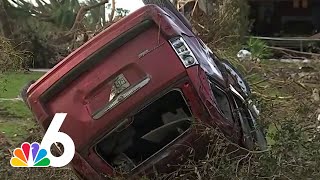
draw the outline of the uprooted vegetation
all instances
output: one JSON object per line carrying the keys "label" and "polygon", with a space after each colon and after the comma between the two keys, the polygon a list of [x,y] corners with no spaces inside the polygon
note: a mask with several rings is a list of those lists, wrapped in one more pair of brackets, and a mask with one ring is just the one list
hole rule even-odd
{"label": "uprooted vegetation", "polygon": [[159,175],[158,178],[167,179],[179,178],[190,179],[320,179],[320,162],[319,141],[320,135],[319,131],[320,123],[320,109],[319,90],[320,70],[319,59],[313,57],[310,63],[286,63],[275,61],[263,60],[264,57],[272,55],[270,50],[265,48],[259,41],[258,45],[248,43],[249,49],[258,47],[255,57],[261,62],[251,61],[239,61],[233,57],[241,45],[234,42],[240,42],[247,28],[246,13],[246,5],[244,1],[217,1],[217,10],[215,16],[207,16],[203,14],[197,14],[192,20],[194,26],[200,35],[209,45],[216,52],[233,63],[245,75],[245,79],[251,84],[253,98],[261,111],[259,123],[265,131],[268,139],[268,149],[263,151],[251,151],[244,149],[229,141],[214,128],[200,126],[202,133],[211,136],[211,141],[206,148],[208,153],[203,160],[194,160],[193,154],[198,149],[190,149],[190,155],[186,156],[187,162],[179,167],[174,173]]}
{"label": "uprooted vegetation", "polygon": [[244,35],[246,35],[248,28],[249,23],[247,15],[249,8],[246,2],[241,0],[218,0],[213,4],[215,4],[211,13],[212,14],[207,14],[203,13],[199,8],[193,8],[191,21],[194,28],[197,32],[201,39],[208,44],[208,46],[215,50],[217,52],[230,52],[231,49],[241,46],[241,42],[243,42]]}
{"label": "uprooted vegetation", "polygon": [[205,159],[195,161],[192,154],[198,149],[190,149],[190,155],[187,156],[187,162],[179,167],[175,172],[159,176],[159,178],[168,179],[176,177],[190,179],[288,179],[318,179],[320,175],[319,167],[320,163],[319,140],[320,136],[319,129],[320,122],[318,118],[320,112],[319,93],[317,98],[315,98],[315,89],[319,89],[320,85],[316,82],[320,79],[320,69],[319,65],[314,65],[313,72],[303,72],[298,68],[306,64],[292,64],[264,61],[260,63],[250,62],[242,63],[242,67],[248,69],[247,79],[251,82],[253,93],[260,107],[261,112],[260,119],[260,123],[266,130],[269,146],[267,150],[261,151],[251,151],[244,149],[229,141],[218,131],[213,128],[200,126],[201,132],[210,136],[211,141],[206,148],[207,152]]}
{"label": "uprooted vegetation", "polygon": [[[266,151],[248,151],[225,139],[223,135],[211,127],[205,127],[202,125],[193,125],[200,129],[202,134],[211,136],[212,141],[205,148],[208,153],[204,159],[197,161],[194,160],[193,153],[199,149],[190,149],[190,153],[184,157],[188,159],[185,164],[179,166],[178,170],[169,174],[159,174],[157,178],[169,179],[173,178],[206,179],[214,178],[221,179],[303,179],[307,178],[316,179],[320,177],[319,167],[320,157],[319,151],[320,145],[320,136],[319,129],[320,123],[317,119],[319,114],[320,104],[314,92],[320,88],[319,82],[320,76],[320,68],[315,60],[315,64],[294,64],[269,61],[255,62],[242,62],[239,68],[246,72],[246,77],[249,81],[251,85],[253,93],[261,111],[260,122],[267,132],[269,147]],[[55,170],[51,168],[37,169],[22,169],[14,170],[10,168],[8,163],[11,155],[9,150],[15,148],[16,144],[8,144],[3,137],[1,138],[4,148],[1,153],[1,158],[6,159],[1,166],[9,172],[0,172],[2,177],[11,179],[18,174],[27,174],[30,179],[38,179],[41,177],[50,177],[54,179],[69,179],[73,177],[71,170],[67,168]],[[32,142],[41,140],[42,134],[37,127],[26,141]],[[306,72],[299,67],[313,67]],[[231,148],[235,150],[230,152],[225,151]]]}
{"label": "uprooted vegetation", "polygon": [[26,63],[30,54],[30,53],[17,49],[17,47],[13,46],[9,39],[8,39],[4,37],[0,36],[0,73],[2,73],[8,70],[8,69],[13,70],[17,70],[22,68]]}

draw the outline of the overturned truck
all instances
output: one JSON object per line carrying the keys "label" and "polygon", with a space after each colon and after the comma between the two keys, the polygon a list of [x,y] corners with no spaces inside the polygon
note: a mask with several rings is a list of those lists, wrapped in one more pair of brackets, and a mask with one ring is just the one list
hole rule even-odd
{"label": "overturned truck", "polygon": [[173,170],[174,166],[169,167],[166,165],[182,163],[180,157],[186,152],[186,145],[195,147],[199,153],[206,148],[206,136],[199,136],[193,124],[201,124],[218,128],[230,140],[245,148],[253,148],[255,142],[263,149],[267,146],[262,132],[257,126],[256,120],[257,114],[253,106],[248,103],[250,89],[248,85],[238,72],[228,61],[219,59],[192,31],[191,24],[167,1],[147,1],[147,5],[132,13],[99,34],[71,54],[29,87],[24,96],[25,101],[35,116],[37,121],[44,130],[48,128],[55,113],[64,112],[68,114],[60,130],[68,134],[74,140],[76,152],[71,165],[80,179],[104,179],[120,175],[130,178],[137,178],[142,175],[153,176],[154,172],[167,173]]}

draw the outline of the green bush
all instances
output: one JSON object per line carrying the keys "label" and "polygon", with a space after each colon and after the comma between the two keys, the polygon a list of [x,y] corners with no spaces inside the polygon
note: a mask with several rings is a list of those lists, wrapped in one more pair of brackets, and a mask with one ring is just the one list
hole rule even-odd
{"label": "green bush", "polygon": [[271,57],[272,55],[271,49],[268,48],[267,44],[263,41],[259,39],[251,37],[250,37],[246,43],[246,45],[245,47],[252,53],[252,57],[255,59],[263,59]]}

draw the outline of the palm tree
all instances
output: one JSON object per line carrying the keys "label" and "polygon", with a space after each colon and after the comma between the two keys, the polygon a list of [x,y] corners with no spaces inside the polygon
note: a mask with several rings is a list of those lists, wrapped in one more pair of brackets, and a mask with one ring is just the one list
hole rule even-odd
{"label": "palm tree", "polygon": [[37,5],[31,3],[26,1],[27,0],[10,0],[15,4],[13,4],[16,8],[23,9],[25,13],[26,12],[42,21],[53,23],[56,26],[62,29],[67,29],[71,28],[73,24],[78,11],[81,7],[79,1],[77,0],[49,0],[48,4],[45,0],[35,0]]}
{"label": "palm tree", "polygon": [[[95,29],[97,24],[101,26],[106,23],[105,16],[105,8],[103,7],[105,3],[110,2],[107,0],[91,0],[91,3],[85,2],[81,3],[77,0],[35,0],[37,4],[33,4],[25,0],[0,0],[0,33],[8,38],[13,39],[12,44],[19,45],[21,49],[30,51],[34,56],[35,61],[37,61],[40,66],[49,66],[48,61],[61,59],[61,56],[68,54],[67,49],[71,50],[81,44],[81,42],[77,42],[78,44],[74,45],[74,41],[78,39],[79,35],[83,36],[83,42],[88,39],[87,31],[91,29]],[[25,43],[21,46],[21,42]]]}
{"label": "palm tree", "polygon": [[117,8],[115,9],[116,13],[116,16],[121,17],[127,16],[129,12],[129,10],[121,8]]}
{"label": "palm tree", "polygon": [[10,38],[15,30],[15,24],[20,24],[18,23],[24,21],[27,19],[32,15],[25,9],[20,7],[16,7],[7,0],[1,0],[0,3],[0,23],[1,31],[5,37]]}
{"label": "palm tree", "polygon": [[[105,11],[104,4],[109,2],[109,0],[88,0],[83,3],[79,3],[79,0],[49,0],[48,2],[45,0],[36,0],[36,5],[29,2],[25,0],[12,0],[12,5],[8,0],[4,0],[0,2],[0,18],[3,18],[5,14],[9,14],[13,20],[19,17],[23,18],[32,16],[39,19],[39,21],[49,22],[62,30],[71,30],[75,26],[79,27],[79,23],[82,23],[82,20],[87,20],[87,24],[95,28],[98,23],[102,25],[106,23],[105,16]],[[9,26],[1,26],[4,27],[11,27]],[[19,14],[16,13],[19,11]],[[24,15],[21,14],[24,13]]]}

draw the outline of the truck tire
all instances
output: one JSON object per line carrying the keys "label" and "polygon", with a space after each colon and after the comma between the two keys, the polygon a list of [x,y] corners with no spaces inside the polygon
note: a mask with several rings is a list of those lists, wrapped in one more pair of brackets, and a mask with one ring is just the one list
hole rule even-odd
{"label": "truck tire", "polygon": [[30,81],[25,85],[24,86],[20,92],[20,95],[26,105],[29,107],[28,103],[27,102],[27,91],[32,84],[35,83],[35,80],[32,80]]}

